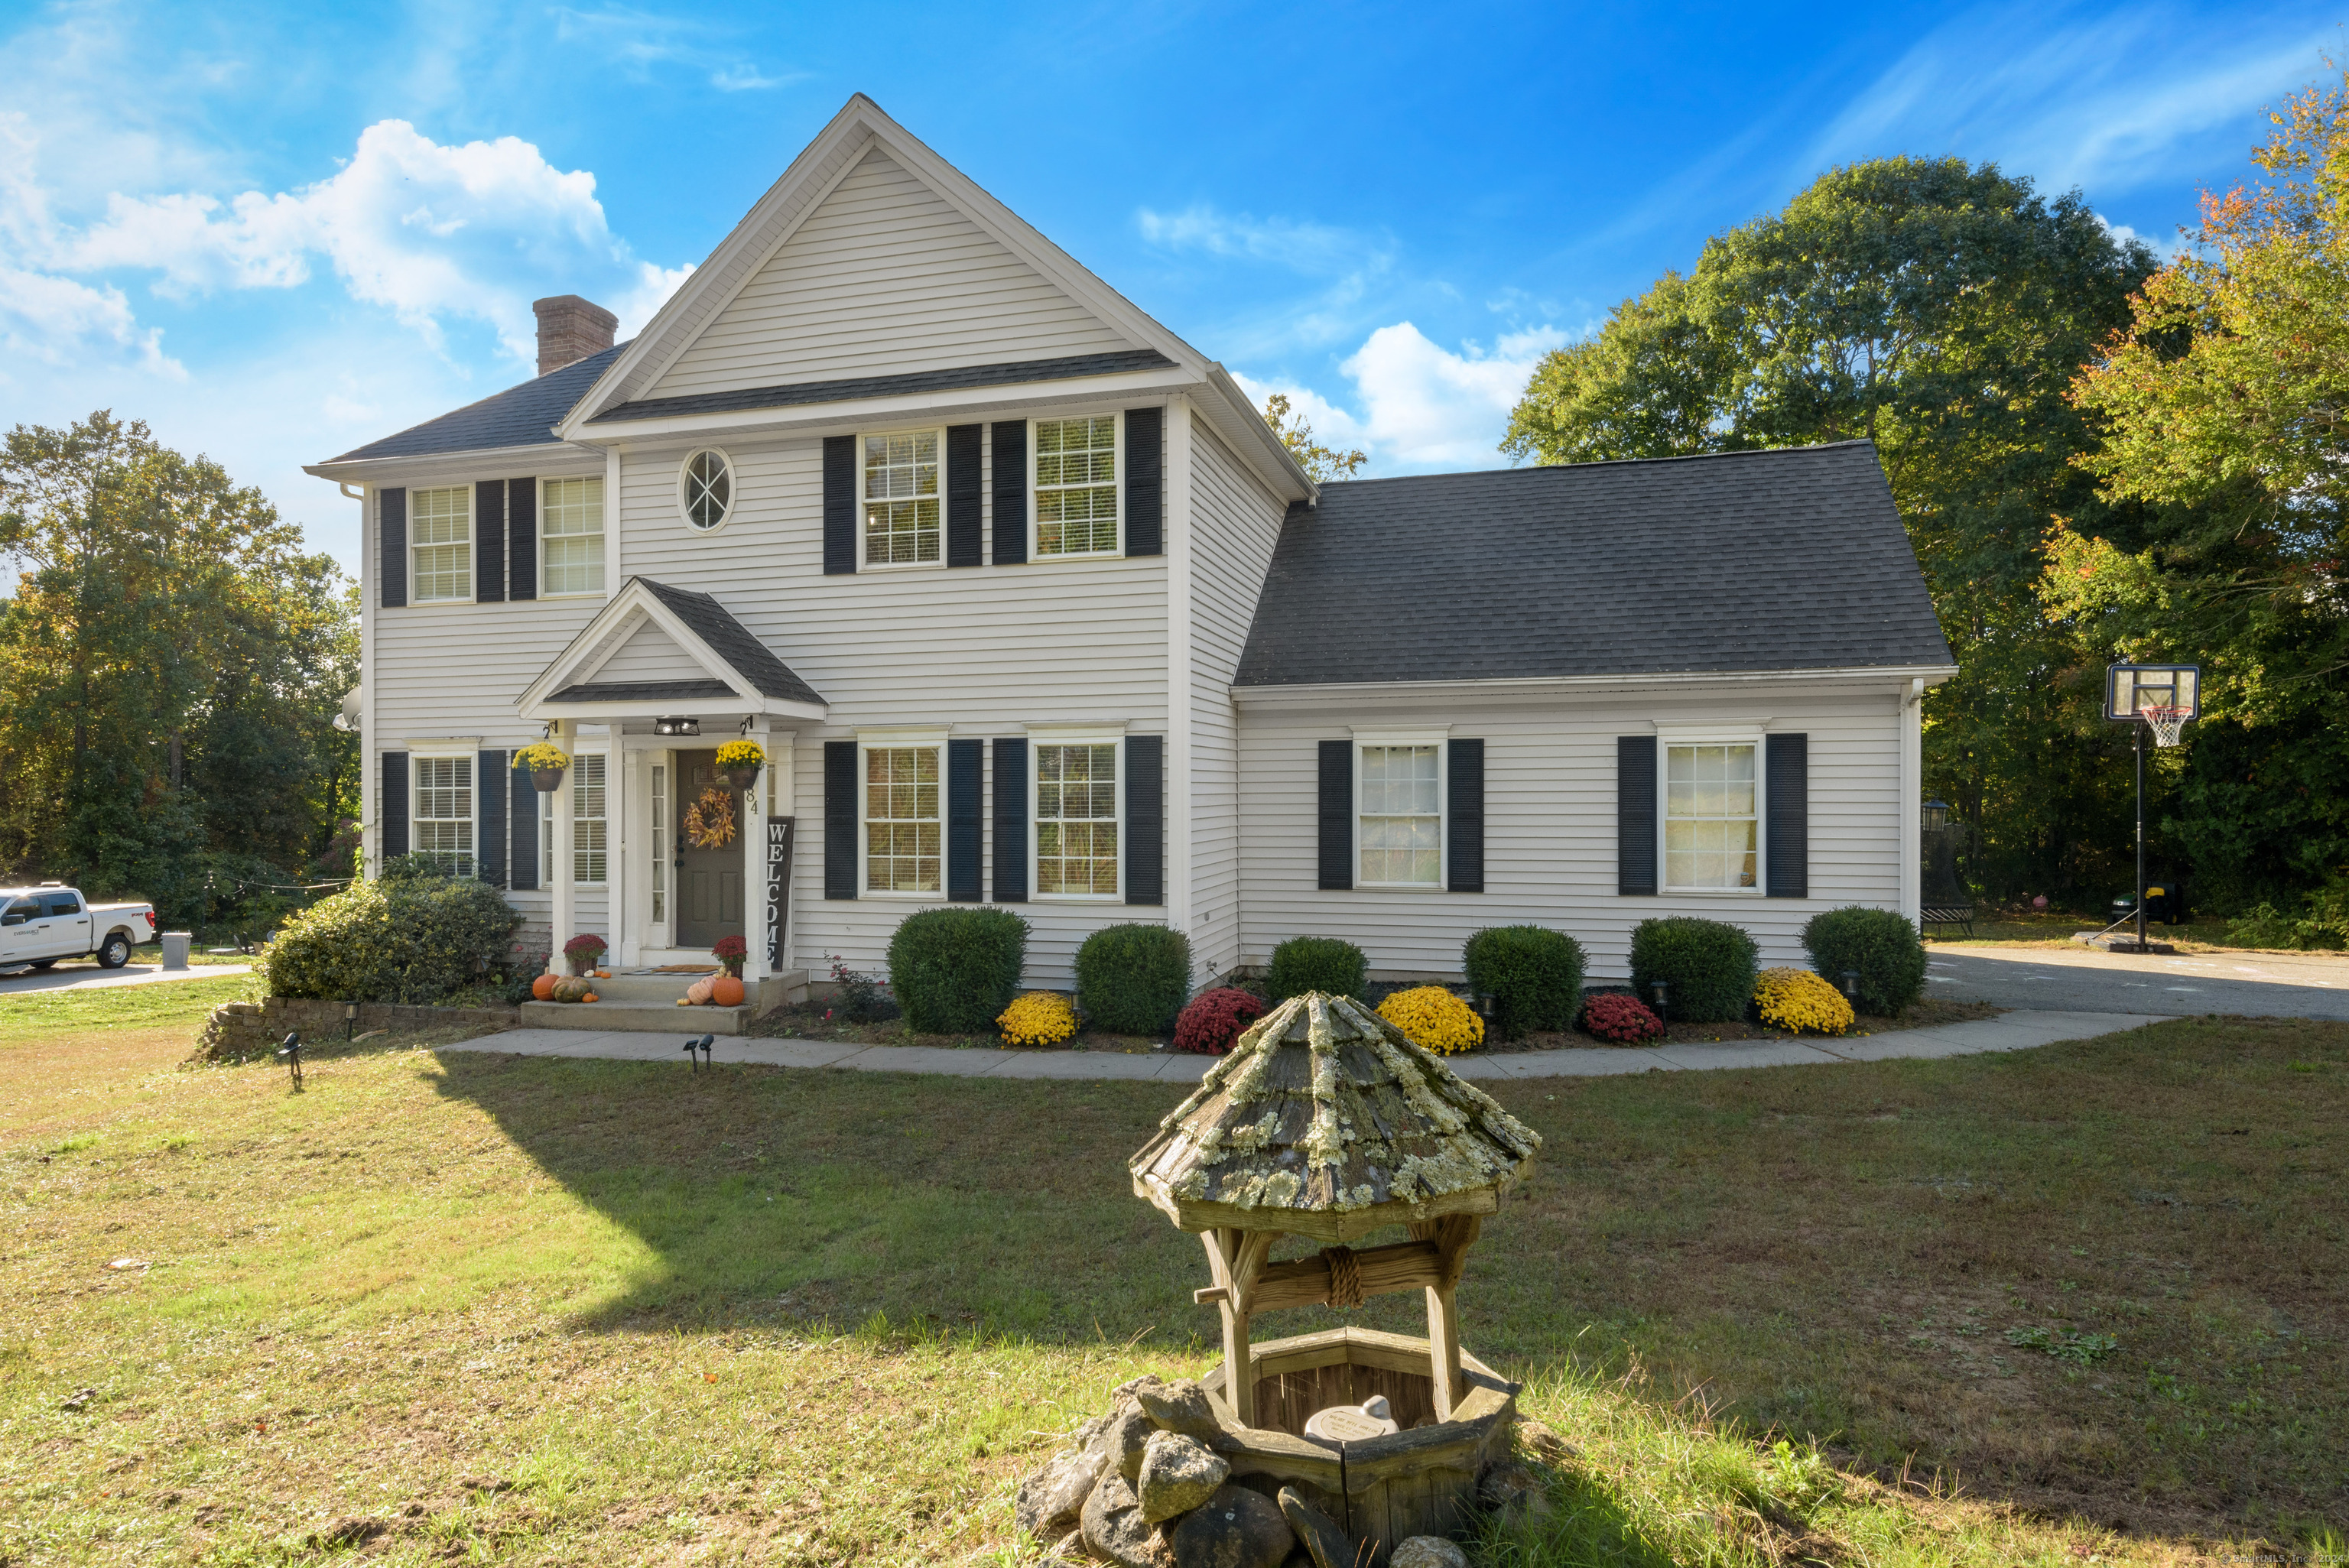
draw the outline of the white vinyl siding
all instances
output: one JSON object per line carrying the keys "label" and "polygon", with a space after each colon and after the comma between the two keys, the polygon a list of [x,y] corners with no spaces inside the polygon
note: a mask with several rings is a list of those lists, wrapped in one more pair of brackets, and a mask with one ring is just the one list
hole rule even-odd
{"label": "white vinyl siding", "polygon": [[413,775],[410,841],[412,851],[430,855],[452,876],[470,877],[474,873],[474,819],[473,759],[470,758],[419,757],[412,759]]}
{"label": "white vinyl siding", "polygon": [[1081,418],[1033,420],[1031,426],[1034,525],[1031,552],[1037,557],[1116,553],[1120,546],[1120,505],[1122,469],[1119,449],[1120,415],[1104,414]]}
{"label": "white vinyl siding", "polygon": [[605,484],[601,478],[556,478],[542,481],[542,593],[550,595],[600,593],[605,590]]}
{"label": "white vinyl siding", "polygon": [[861,439],[860,485],[865,565],[874,566],[935,564],[941,562],[940,429],[865,435]]}
{"label": "white vinyl siding", "polygon": [[648,390],[633,396],[671,396],[825,379],[1057,357],[1129,348],[1130,345],[876,148],[866,153]]}
{"label": "white vinyl siding", "polygon": [[470,602],[474,594],[471,521],[471,487],[454,486],[416,490],[411,494],[409,527],[411,570],[410,600],[413,603]]}
{"label": "white vinyl siding", "polygon": [[864,889],[869,892],[934,893],[940,892],[943,847],[941,748],[934,746],[870,747],[864,749]]}
{"label": "white vinyl siding", "polygon": [[1119,747],[1114,743],[1040,744],[1033,748],[1035,892],[1038,896],[1114,897],[1119,892],[1120,831]]}
{"label": "white vinyl siding", "polygon": [[1358,815],[1359,879],[1365,885],[1436,886],[1442,871],[1441,747],[1436,745],[1358,747]]}
{"label": "white vinyl siding", "polygon": [[573,824],[573,879],[579,884],[602,884],[607,881],[607,760],[603,754],[586,754],[576,757],[571,788]]}
{"label": "white vinyl siding", "polygon": [[1752,744],[1667,744],[1663,839],[1666,891],[1757,889],[1758,883],[1757,747]]}

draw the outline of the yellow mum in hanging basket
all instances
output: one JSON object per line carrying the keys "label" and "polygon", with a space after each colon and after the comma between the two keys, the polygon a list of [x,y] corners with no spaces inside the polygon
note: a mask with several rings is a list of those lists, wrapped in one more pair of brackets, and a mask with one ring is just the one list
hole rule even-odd
{"label": "yellow mum in hanging basket", "polygon": [[726,769],[740,767],[755,768],[766,765],[767,758],[762,747],[757,742],[744,738],[728,742],[717,748],[714,760],[718,769]]}
{"label": "yellow mum in hanging basket", "polygon": [[1842,1035],[1851,1027],[1856,1015],[1848,1001],[1834,985],[1814,972],[1790,967],[1774,967],[1759,973],[1754,995],[1762,1023],[1797,1032],[1807,1030],[1825,1035]]}
{"label": "yellow mum in hanging basket", "polygon": [[1416,1046],[1439,1054],[1455,1054],[1473,1049],[1484,1039],[1484,1021],[1467,1003],[1441,986],[1423,986],[1391,994],[1377,1008],[1379,1015],[1398,1026]]}
{"label": "yellow mum in hanging basket", "polygon": [[1077,1021],[1072,1005],[1067,997],[1056,993],[1039,991],[1019,995],[997,1019],[1006,1047],[1041,1047],[1060,1044],[1076,1034]]}

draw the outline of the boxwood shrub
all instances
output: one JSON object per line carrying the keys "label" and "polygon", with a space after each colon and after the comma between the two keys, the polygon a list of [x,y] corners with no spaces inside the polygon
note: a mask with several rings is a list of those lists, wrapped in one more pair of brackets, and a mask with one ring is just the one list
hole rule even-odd
{"label": "boxwood shrub", "polygon": [[1563,1031],[1572,1027],[1578,1008],[1585,966],[1585,952],[1570,935],[1530,924],[1483,929],[1471,935],[1464,948],[1464,968],[1470,991],[1495,998],[1494,1030],[1500,1039],[1515,1039],[1532,1030]]}
{"label": "boxwood shrub", "polygon": [[1920,998],[1925,984],[1928,960],[1918,930],[1898,913],[1854,904],[1815,915],[1805,926],[1803,942],[1813,968],[1840,991],[1845,971],[1858,971],[1859,1010],[1881,1016],[1893,1016]]}
{"label": "boxwood shrub", "polygon": [[1186,935],[1161,925],[1127,923],[1093,932],[1081,945],[1075,960],[1078,1001],[1092,1026],[1123,1035],[1164,1034],[1173,1027],[1188,995],[1191,956]]}
{"label": "boxwood shrub", "polygon": [[1019,991],[1029,923],[1006,910],[988,908],[941,908],[918,912],[900,923],[888,948],[889,983],[910,1028],[916,1033],[993,1033],[996,1019]]}
{"label": "boxwood shrub", "polygon": [[459,989],[477,985],[509,961],[508,943],[519,920],[496,890],[477,880],[450,878],[423,857],[408,857],[396,877],[360,881],[290,917],[263,953],[262,968],[271,994],[287,996],[415,1005],[436,1005]]}
{"label": "boxwood shrub", "polygon": [[1361,950],[1350,943],[1333,938],[1299,936],[1282,943],[1274,951],[1266,977],[1267,992],[1274,1004],[1313,991],[1366,1000],[1367,960]]}
{"label": "boxwood shrub", "polygon": [[1631,965],[1634,992],[1643,1003],[1652,999],[1651,983],[1660,979],[1668,983],[1667,1019],[1689,1023],[1742,1020],[1755,987],[1758,950],[1751,935],[1737,926],[1691,915],[1642,920],[1632,931]]}

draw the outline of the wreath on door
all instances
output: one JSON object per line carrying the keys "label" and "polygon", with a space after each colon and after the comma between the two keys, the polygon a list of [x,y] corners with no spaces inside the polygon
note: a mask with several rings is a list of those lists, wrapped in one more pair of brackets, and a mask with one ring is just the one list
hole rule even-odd
{"label": "wreath on door", "polygon": [[722,849],[734,841],[736,834],[735,812],[731,795],[715,789],[705,791],[685,814],[684,826],[688,841],[695,847],[706,850]]}

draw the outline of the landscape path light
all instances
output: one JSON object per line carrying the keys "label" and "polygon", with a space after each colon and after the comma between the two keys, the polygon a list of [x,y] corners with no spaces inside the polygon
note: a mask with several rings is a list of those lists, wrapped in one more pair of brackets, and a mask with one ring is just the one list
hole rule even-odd
{"label": "landscape path light", "polygon": [[[689,1067],[698,1072],[703,1065],[709,1063],[714,1042],[714,1035],[705,1034],[701,1037],[687,1039],[682,1047],[683,1053],[688,1056]],[[695,1055],[697,1050],[703,1054],[698,1059]]]}
{"label": "landscape path light", "polygon": [[1842,988],[1856,1015],[1857,1011],[1858,989],[1861,975],[1857,969],[1846,969],[1841,974]]}
{"label": "landscape path light", "polygon": [[1656,1014],[1660,1024],[1666,1023],[1666,1009],[1668,995],[1668,982],[1660,979],[1651,982],[1651,989],[1654,1003]]}
{"label": "landscape path light", "polygon": [[301,1056],[302,1043],[297,1033],[289,1032],[276,1054],[278,1057],[288,1061],[293,1087],[298,1090],[303,1084],[303,1070]]}

